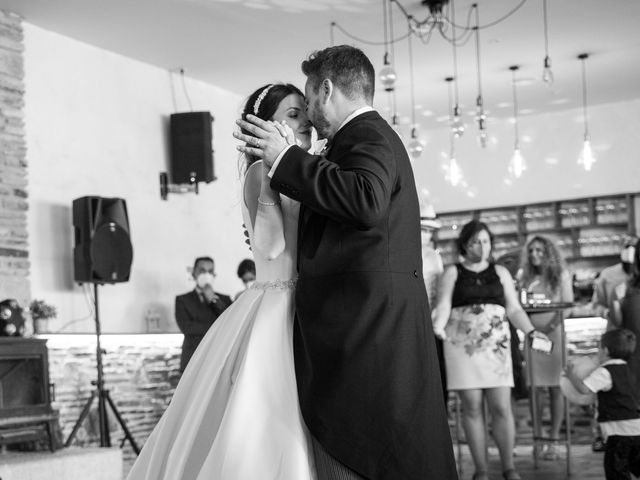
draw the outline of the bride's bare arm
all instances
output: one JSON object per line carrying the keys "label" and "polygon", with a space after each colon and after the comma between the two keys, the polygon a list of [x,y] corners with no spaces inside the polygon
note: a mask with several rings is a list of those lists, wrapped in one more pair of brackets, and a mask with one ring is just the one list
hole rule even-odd
{"label": "bride's bare arm", "polygon": [[245,177],[243,192],[244,200],[249,212],[253,234],[252,247],[267,259],[275,259],[281,254],[285,247],[283,220],[279,194],[269,187],[268,168],[259,160],[250,166]]}

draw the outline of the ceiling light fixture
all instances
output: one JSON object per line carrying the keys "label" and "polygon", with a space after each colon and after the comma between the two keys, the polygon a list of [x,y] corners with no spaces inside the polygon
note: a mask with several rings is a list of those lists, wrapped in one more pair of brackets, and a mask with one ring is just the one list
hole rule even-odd
{"label": "ceiling light fixture", "polygon": [[[464,134],[465,128],[460,112],[459,99],[458,79],[457,60],[457,46],[455,41],[452,41],[454,78],[455,104],[453,108],[451,126],[453,133],[455,137],[460,137]],[[452,22],[451,24],[453,33],[453,37],[455,40],[455,9],[453,0],[451,0],[450,7]]]}
{"label": "ceiling light fixture", "polygon": [[547,0],[543,0],[543,9],[544,29],[545,51],[545,56],[543,64],[543,71],[542,78],[543,82],[550,86],[553,84],[554,78],[553,73],[551,69],[551,60],[549,55],[548,32],[547,5]]}
{"label": "ceiling light fixture", "polygon": [[[411,138],[407,146],[407,150],[412,158],[416,158],[420,157],[423,151],[423,146],[418,138],[417,131],[417,127],[415,115],[415,99],[414,76],[413,54],[412,41],[410,34],[408,37],[408,56],[410,72],[410,82],[411,120],[412,124],[411,131]],[[408,24],[409,32],[410,30],[410,24]]]}
{"label": "ceiling light fixture", "polygon": [[478,126],[478,139],[481,147],[485,148],[487,143],[486,118],[487,119],[486,113],[484,110],[484,102],[482,92],[481,69],[480,49],[479,26],[479,14],[478,3],[471,5],[475,8],[476,16],[476,24],[474,28],[475,32],[476,56],[477,75],[478,93],[476,100],[476,119]]}
{"label": "ceiling light fixture", "polygon": [[593,165],[596,161],[591,148],[590,140],[590,136],[588,124],[587,99],[586,69],[585,62],[589,55],[586,53],[581,53],[577,58],[581,61],[582,73],[583,106],[584,136],[583,148],[580,156],[578,160],[578,164],[582,165],[586,171],[590,171]]}
{"label": "ceiling light fixture", "polygon": [[383,0],[384,41],[385,51],[383,59],[383,66],[379,73],[379,78],[385,91],[390,92],[394,91],[397,78],[396,72],[389,59],[389,44],[390,46],[388,29],[392,27],[390,18],[391,10],[390,0]]}
{"label": "ceiling light fixture", "polygon": [[[456,159],[455,144],[456,136],[453,130],[450,130],[450,151],[447,169],[448,180],[451,185],[455,187],[462,181],[463,176],[462,171]],[[452,84],[454,81],[454,77],[446,77],[445,80],[448,85],[448,102],[450,106],[452,102]],[[450,120],[453,122],[453,113],[452,111]]]}
{"label": "ceiling light fixture", "polygon": [[513,108],[514,132],[515,134],[514,149],[509,165],[509,172],[514,178],[519,178],[527,168],[525,160],[520,151],[519,144],[518,106],[516,82],[516,73],[520,68],[516,65],[509,67],[512,73]]}

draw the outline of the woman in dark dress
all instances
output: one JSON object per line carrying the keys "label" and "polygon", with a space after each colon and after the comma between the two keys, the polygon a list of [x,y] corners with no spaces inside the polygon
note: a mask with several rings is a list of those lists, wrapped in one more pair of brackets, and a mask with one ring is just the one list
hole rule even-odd
{"label": "woman in dark dress", "polygon": [[[463,226],[456,245],[463,260],[458,264],[448,266],[440,280],[437,306],[433,314],[434,333],[444,341],[444,351],[448,388],[458,392],[463,406],[463,426],[475,466],[474,480],[488,480],[485,425],[483,417],[483,398],[486,397],[491,416],[491,431],[500,452],[504,480],[517,480],[521,478],[514,468],[513,457],[515,430],[511,402],[511,391],[513,381],[508,320],[527,334],[534,334],[534,327],[519,303],[511,275],[505,267],[493,263],[491,255],[492,237],[487,225],[475,219]],[[535,332],[539,336],[546,338],[543,334]]]}

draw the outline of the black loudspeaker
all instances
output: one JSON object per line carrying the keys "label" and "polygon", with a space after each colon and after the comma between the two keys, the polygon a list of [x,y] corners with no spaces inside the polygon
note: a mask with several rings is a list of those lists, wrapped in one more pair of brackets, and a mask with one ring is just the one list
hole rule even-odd
{"label": "black loudspeaker", "polygon": [[133,252],[130,235],[127,210],[125,200],[118,198],[105,198],[94,196],[86,196],[73,200],[72,210],[75,235],[74,258],[74,271],[75,281],[81,283],[115,283],[129,281]]}
{"label": "black loudspeaker", "polygon": [[209,112],[190,112],[186,113],[179,113],[170,115],[170,144],[171,150],[170,169],[171,183],[176,184],[204,182],[208,183],[216,179],[214,172],[212,137],[212,128],[213,118]]}

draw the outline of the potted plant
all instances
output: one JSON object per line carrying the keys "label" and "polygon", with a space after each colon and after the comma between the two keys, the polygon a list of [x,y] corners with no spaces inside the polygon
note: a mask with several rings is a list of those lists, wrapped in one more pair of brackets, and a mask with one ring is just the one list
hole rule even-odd
{"label": "potted plant", "polygon": [[48,320],[57,316],[57,311],[55,307],[47,303],[43,300],[33,299],[29,305],[29,311],[33,321],[34,333],[43,333],[48,331],[47,324]]}

